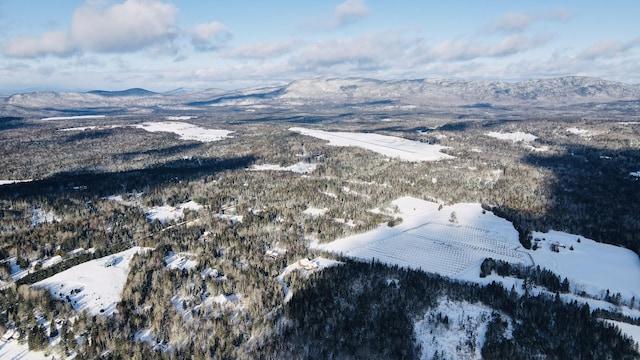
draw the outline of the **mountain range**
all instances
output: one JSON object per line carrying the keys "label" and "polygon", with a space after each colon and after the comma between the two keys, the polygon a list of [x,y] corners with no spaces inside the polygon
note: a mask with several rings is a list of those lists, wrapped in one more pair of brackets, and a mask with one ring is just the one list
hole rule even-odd
{"label": "mountain range", "polygon": [[566,110],[587,111],[597,105],[598,110],[635,116],[640,108],[640,86],[589,77],[570,76],[557,78],[525,81],[515,83],[462,80],[424,79],[383,81],[363,78],[319,78],[294,81],[285,85],[257,87],[228,91],[217,89],[198,90],[190,89],[178,89],[164,93],[158,93],[139,88],[117,91],[96,90],[85,92],[36,92],[16,94],[0,99],[0,112],[11,115],[18,115],[39,110],[51,114],[83,111],[97,114],[151,112],[166,110],[185,110],[202,111],[212,108],[265,106],[293,108],[298,107],[333,107],[358,106],[383,107],[387,109],[414,107],[433,109],[457,107],[478,109],[484,111],[499,108]]}

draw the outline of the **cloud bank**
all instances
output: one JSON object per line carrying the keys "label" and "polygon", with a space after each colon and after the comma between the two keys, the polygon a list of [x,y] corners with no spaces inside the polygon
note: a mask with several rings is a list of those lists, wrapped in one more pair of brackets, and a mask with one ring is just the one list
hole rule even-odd
{"label": "cloud bank", "polygon": [[[69,30],[45,32],[38,37],[28,36],[15,37],[7,41],[2,51],[5,56],[19,58],[35,58],[49,55],[60,57],[64,57],[87,51],[99,53],[122,53],[133,52],[154,47],[158,48],[167,47],[181,33],[176,26],[177,7],[159,0],[130,0],[104,7],[102,2],[89,0],[74,11]],[[231,38],[231,34],[224,25],[218,22],[196,25],[191,31],[192,43],[195,49],[201,51],[215,50]]]}

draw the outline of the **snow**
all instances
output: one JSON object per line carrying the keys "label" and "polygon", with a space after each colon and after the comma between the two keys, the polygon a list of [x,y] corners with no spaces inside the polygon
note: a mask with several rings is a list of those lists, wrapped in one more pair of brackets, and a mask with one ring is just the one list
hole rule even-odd
{"label": "snow", "polygon": [[[147,250],[140,247],[134,247],[125,251],[80,264],[34,284],[33,287],[46,289],[57,299],[69,301],[76,311],[86,310],[93,315],[102,314],[108,316],[114,313],[116,304],[119,300],[126,281],[129,270],[129,263],[134,254]],[[110,268],[103,265],[112,258],[116,260]]]}
{"label": "snow", "polygon": [[29,360],[50,359],[52,355],[45,356],[45,352],[35,351],[29,351],[27,343],[22,344],[17,340],[13,339],[6,342],[0,341],[0,359],[23,360]]}
{"label": "snow", "polygon": [[[163,223],[168,221],[177,220],[183,218],[184,214],[184,210],[187,209],[194,211],[199,211],[202,207],[201,205],[193,201],[188,201],[190,202],[180,204],[175,207],[168,205],[159,206],[147,208],[143,208],[147,215],[148,220],[154,222],[152,221],[157,220]],[[117,197],[110,197],[117,201]]]}
{"label": "snow", "polygon": [[31,213],[32,217],[32,221],[31,221],[33,226],[40,224],[49,223],[53,223],[54,221],[58,221],[58,220],[53,213],[42,210],[44,209],[38,208],[34,208]]}
{"label": "snow", "polygon": [[383,225],[372,231],[336,240],[327,244],[311,244],[316,248],[356,258],[368,260],[374,258],[385,263],[414,268],[449,276],[460,275],[480,264],[487,256],[515,263],[530,263],[529,258],[521,251],[517,233],[511,223],[488,212],[483,215],[480,204],[458,204],[451,206],[445,206],[439,211],[439,204],[405,196],[395,201],[391,204],[398,207],[399,213],[394,215],[403,218],[403,223],[391,228]]}
{"label": "snow", "polygon": [[[422,348],[420,359],[427,360],[433,359],[437,350],[441,359],[482,359],[481,350],[484,343],[487,325],[491,319],[491,315],[494,310],[485,305],[469,303],[465,301],[453,301],[445,298],[439,300],[436,308],[427,311],[423,319],[414,323],[414,332],[418,343]],[[447,317],[449,323],[438,322],[438,317],[442,318]]]}
{"label": "snow", "polygon": [[316,168],[318,164],[312,163],[298,162],[298,163],[285,167],[278,165],[271,164],[253,165],[249,170],[262,171],[288,171],[296,173],[307,174],[313,172]]}
{"label": "snow", "polygon": [[330,132],[299,127],[293,127],[288,130],[329,141],[329,145],[336,146],[355,146],[376,152],[389,157],[396,158],[407,161],[434,161],[453,158],[452,156],[439,152],[447,147],[419,142],[396,137],[370,133],[338,132]]}
{"label": "snow", "polygon": [[316,217],[324,214],[329,210],[326,208],[321,208],[323,209],[310,207],[303,211],[303,214],[313,216],[311,217]]}
{"label": "snow", "polygon": [[293,293],[285,281],[285,276],[292,272],[296,271],[300,273],[302,277],[307,278],[313,273],[317,271],[320,271],[326,268],[339,265],[344,263],[338,261],[319,257],[312,260],[304,258],[286,267],[283,271],[277,278],[278,282],[282,285],[285,295],[284,302],[286,303],[293,297]]}
{"label": "snow", "polygon": [[[393,215],[403,218],[403,223],[391,228],[384,224],[372,231],[343,238],[325,244],[311,243],[310,247],[368,261],[374,259],[387,263],[436,273],[453,278],[483,284],[498,280],[507,290],[514,286],[519,290],[522,280],[512,278],[503,278],[495,275],[479,278],[480,265],[485,258],[498,259],[517,264],[538,265],[555,273],[562,278],[568,277],[573,294],[562,294],[564,300],[587,302],[594,308],[605,308],[639,317],[640,312],[623,307],[616,308],[613,304],[602,302],[608,289],[612,298],[617,293],[621,294],[620,304],[629,304],[631,297],[640,298],[640,260],[635,253],[625,248],[601,243],[576,235],[555,231],[544,233],[534,232],[532,237],[541,239],[538,250],[526,250],[519,245],[518,234],[511,223],[488,212],[483,214],[480,204],[457,204],[440,208],[438,204],[409,197],[403,197],[391,203],[400,211]],[[566,245],[558,253],[551,251],[550,245],[553,241]]]}
{"label": "snow", "polygon": [[[569,279],[576,292],[584,292],[592,296],[600,297],[608,289],[612,295],[619,292],[625,300],[633,297],[640,298],[640,260],[634,252],[625,248],[597,242],[577,235],[554,231],[546,233],[534,232],[532,237],[547,240],[541,241],[538,249],[528,251],[537,265],[552,271],[558,275]],[[560,248],[558,253],[551,251],[550,245],[553,241],[563,244],[567,248]],[[570,250],[571,245],[575,250]],[[580,238],[580,244],[576,240]]]}
{"label": "snow", "polygon": [[168,122],[148,122],[138,125],[132,125],[134,127],[151,132],[170,132],[179,135],[181,140],[193,140],[203,142],[209,142],[218,141],[228,136],[232,131],[225,130],[209,129],[204,128],[188,123],[166,121]]}
{"label": "snow", "polygon": [[637,172],[632,172],[631,171],[630,176],[638,178],[640,178],[640,171],[635,171]]}
{"label": "snow", "polygon": [[485,135],[502,140],[506,140],[514,142],[531,142],[536,141],[537,137],[531,134],[520,132],[503,133],[497,132],[490,132],[485,134]]}
{"label": "snow", "polygon": [[175,121],[182,121],[189,120],[197,118],[197,116],[166,116],[165,119]]}
{"label": "snow", "polygon": [[81,116],[70,116],[50,117],[46,117],[41,119],[41,120],[46,121],[67,120],[76,120],[89,119],[106,118],[106,116],[104,115],[83,115]]}
{"label": "snow", "polygon": [[168,269],[187,270],[194,270],[198,264],[195,254],[185,253],[176,253],[170,252],[168,256],[164,260]]}
{"label": "snow", "polygon": [[621,330],[621,332],[631,338],[636,344],[637,349],[640,351],[640,326],[617,321],[609,320],[605,320],[606,322],[616,326]]}
{"label": "snow", "polygon": [[34,180],[32,179],[27,179],[19,180],[15,179],[17,180],[0,180],[0,186],[24,182],[30,182]]}
{"label": "snow", "polygon": [[567,128],[567,130],[566,131],[571,134],[580,136],[585,137],[589,136],[598,135],[599,133],[591,131],[591,130],[575,128]]}

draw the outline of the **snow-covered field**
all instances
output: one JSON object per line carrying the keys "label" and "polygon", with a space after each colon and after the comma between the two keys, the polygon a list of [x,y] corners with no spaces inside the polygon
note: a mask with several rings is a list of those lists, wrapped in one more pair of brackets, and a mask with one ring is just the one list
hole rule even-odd
{"label": "snow-covered field", "polygon": [[203,128],[192,124],[181,122],[168,121],[166,122],[146,122],[142,124],[133,126],[150,132],[170,132],[179,135],[181,140],[193,140],[203,142],[209,142],[218,141],[228,136],[233,131]]}
{"label": "snow-covered field", "polygon": [[23,182],[27,182],[34,181],[31,179],[25,179],[23,180],[0,180],[0,186],[5,185],[6,185]]}
{"label": "snow-covered field", "polygon": [[50,117],[42,118],[41,120],[45,121],[66,120],[74,120],[89,119],[106,118],[106,116],[104,115],[83,115],[79,116],[70,116]]}
{"label": "snow-covered field", "polygon": [[503,133],[499,132],[490,132],[485,134],[488,136],[499,139],[504,140],[515,142],[534,142],[537,138],[536,136],[528,133],[520,132]]}
{"label": "snow-covered field", "polygon": [[[569,279],[572,292],[582,294],[601,300],[609,289],[611,297],[620,292],[622,303],[628,303],[632,297],[640,299],[640,260],[636,254],[625,248],[596,242],[580,236],[554,231],[547,233],[534,233],[534,238],[540,238],[538,250],[526,250],[519,245],[518,234],[511,223],[488,212],[483,214],[479,204],[458,204],[440,209],[438,204],[405,196],[393,202],[400,212],[396,215],[403,218],[402,224],[390,228],[385,223],[373,231],[336,240],[326,244],[311,243],[312,247],[361,259],[376,259],[385,263],[420,269],[459,279],[483,283],[498,280],[509,288],[513,285],[518,286],[520,280],[493,276],[479,279],[479,266],[483,259],[489,257],[515,263],[540,266]],[[563,244],[557,253],[550,250],[552,242]],[[609,308],[606,304],[596,305],[600,307]]]}
{"label": "snow-covered field", "polygon": [[517,232],[509,222],[496,216],[489,212],[483,213],[479,204],[458,204],[451,206],[445,206],[439,210],[439,204],[409,197],[405,197],[392,202],[399,210],[399,215],[403,220],[402,224],[390,228],[384,225],[373,231],[337,240],[327,244],[314,244],[317,248],[361,259],[376,259],[382,262],[434,272],[448,276],[456,276],[478,265],[487,257],[504,260],[513,263],[523,263],[532,264],[529,258],[520,248]]}
{"label": "snow-covered field", "polygon": [[[218,141],[227,137],[227,136],[234,131],[215,129],[209,129],[200,127],[189,123],[174,121],[168,121],[164,122],[147,122],[140,124],[128,126],[151,132],[168,132],[177,134],[183,140],[193,140],[201,142],[211,142]],[[78,131],[107,129],[111,129],[121,127],[125,127],[128,125],[110,125],[108,126],[92,126],[76,127],[60,129],[59,131]]]}
{"label": "snow-covered field", "polygon": [[168,205],[159,206],[147,208],[144,208],[144,212],[145,211],[150,222],[151,221],[157,220],[163,223],[169,221],[181,219],[184,215],[184,210],[187,209],[194,211],[199,211],[202,207],[201,205],[193,201],[186,202],[188,203],[179,204],[175,207]]}
{"label": "snow-covered field", "polygon": [[30,351],[26,342],[24,344],[20,344],[17,340],[13,339],[6,342],[0,341],[0,359],[15,360],[38,360],[51,359],[51,355],[45,356],[45,352],[35,351]]}
{"label": "snow-covered field", "polygon": [[[83,263],[34,284],[33,287],[46,289],[57,299],[70,302],[74,309],[78,311],[86,310],[90,313],[95,315],[99,314],[110,315],[114,312],[116,304],[120,299],[129,271],[129,263],[133,255],[146,249],[134,247],[125,251]],[[111,266],[105,266],[107,262],[111,262]]]}
{"label": "snow-covered field", "polygon": [[359,147],[379,153],[386,156],[408,161],[434,161],[452,158],[452,156],[443,153],[440,151],[446,147],[442,146],[418,142],[396,137],[370,133],[340,132],[330,132],[299,127],[293,127],[288,130],[329,141],[329,145],[336,146],[354,146]]}
{"label": "snow-covered field", "polygon": [[[569,278],[576,292],[584,292],[592,296],[601,297],[608,289],[611,294],[620,293],[625,300],[634,297],[640,300],[640,260],[634,252],[621,247],[597,242],[577,235],[554,231],[546,233],[533,232],[533,237],[545,241],[539,241],[540,247],[535,251],[527,251],[533,258],[536,264],[548,269],[561,276]],[[552,252],[549,245],[554,242],[561,244],[566,247],[560,247],[559,252]]]}
{"label": "snow-covered field", "polygon": [[622,332],[624,334],[631,338],[635,342],[638,349],[640,352],[640,326],[630,324],[622,322],[610,320],[604,320],[609,323],[617,326]]}
{"label": "snow-covered field", "polygon": [[298,162],[298,163],[285,167],[278,165],[271,164],[253,165],[249,170],[260,171],[288,171],[296,173],[307,174],[312,172],[316,169],[317,165],[316,163],[312,163]]}

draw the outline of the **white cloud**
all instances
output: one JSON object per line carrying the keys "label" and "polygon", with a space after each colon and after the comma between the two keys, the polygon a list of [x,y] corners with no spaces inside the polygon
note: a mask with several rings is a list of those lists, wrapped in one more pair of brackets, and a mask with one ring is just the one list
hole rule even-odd
{"label": "white cloud", "polygon": [[71,33],[74,41],[84,49],[100,52],[122,52],[135,51],[173,38],[176,34],[175,21],[176,9],[173,5],[154,0],[128,0],[121,4],[117,4],[105,9],[99,7],[96,3],[88,2],[76,10],[72,18]]}
{"label": "white cloud", "polygon": [[290,59],[290,64],[298,69],[305,70],[316,68],[325,68],[348,64],[355,68],[381,68],[389,66],[389,62],[395,61],[404,58],[406,51],[413,46],[401,34],[394,32],[386,33],[372,33],[353,38],[337,39],[331,39],[312,43],[301,49],[299,53]]}
{"label": "white cloud", "polygon": [[484,58],[503,57],[526,51],[536,47],[549,41],[551,37],[542,35],[531,37],[520,34],[514,34],[504,38],[497,43],[491,44],[486,44],[466,39],[451,39],[445,40],[433,46],[424,46],[420,47],[418,57],[424,62],[453,60],[458,61],[470,60],[478,58]]}
{"label": "white cloud", "polygon": [[356,22],[365,17],[370,13],[370,9],[366,4],[365,0],[346,0],[335,6],[333,13],[329,18],[309,20],[303,24],[304,28],[315,30],[328,30],[340,28]]}
{"label": "white cloud", "polygon": [[558,8],[550,11],[531,14],[523,13],[509,13],[491,21],[482,28],[482,31],[486,33],[518,33],[523,32],[532,26],[535,22],[555,22],[559,21],[564,22],[569,20],[572,16],[568,11],[562,8]]}
{"label": "white cloud", "polygon": [[30,58],[43,56],[49,54],[63,57],[71,55],[77,51],[77,45],[75,45],[67,32],[57,31],[44,32],[40,37],[33,37],[23,36],[10,39],[5,46],[2,53],[7,56],[21,58]]}
{"label": "white cloud", "polygon": [[105,53],[112,52],[128,52],[140,50],[161,43],[170,41],[178,34],[175,26],[177,9],[173,5],[157,0],[127,0],[123,3],[116,4],[105,8],[101,6],[104,2],[96,1],[88,1],[79,7],[72,16],[70,28],[66,31],[52,31],[43,33],[40,37],[19,37],[10,39],[3,50],[3,54],[12,57],[33,58],[47,55],[66,56],[83,51],[92,51]]}
{"label": "white cloud", "polygon": [[191,32],[192,44],[197,51],[212,51],[217,50],[232,38],[232,35],[223,23],[213,21],[215,22],[199,24],[194,27]]}
{"label": "white cloud", "polygon": [[227,55],[231,57],[251,59],[263,59],[281,56],[291,52],[297,48],[301,43],[301,41],[296,39],[289,39],[291,40],[279,41],[260,42],[254,44],[239,46],[229,52]]}
{"label": "white cloud", "polygon": [[345,1],[336,6],[334,13],[334,22],[336,27],[340,27],[358,20],[368,15],[370,11],[366,5],[364,0],[345,0]]}
{"label": "white cloud", "polygon": [[603,40],[587,48],[578,55],[577,58],[587,60],[591,60],[599,58],[613,58],[624,55],[634,48],[640,46],[640,37],[636,38],[626,42],[621,42],[609,40]]}

